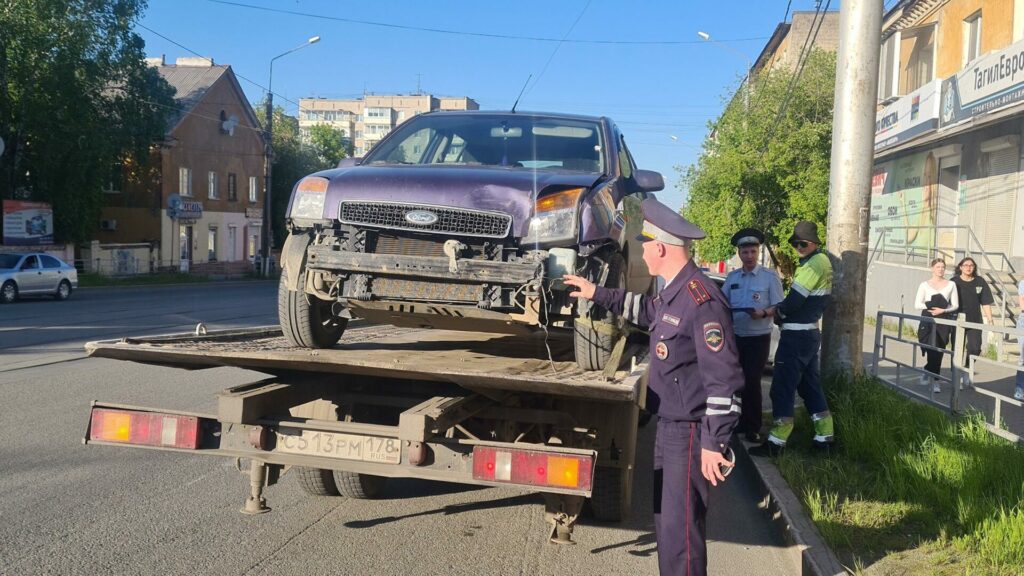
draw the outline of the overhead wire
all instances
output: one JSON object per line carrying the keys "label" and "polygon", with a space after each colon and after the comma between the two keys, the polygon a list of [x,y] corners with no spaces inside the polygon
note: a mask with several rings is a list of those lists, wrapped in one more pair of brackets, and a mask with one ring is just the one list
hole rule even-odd
{"label": "overhead wire", "polygon": [[[206,0],[211,3],[269,12],[353,24],[411,31],[416,31],[452,35],[497,39],[560,43],[607,45],[634,45],[641,46],[664,45],[690,45],[703,43],[702,40],[689,41],[683,40],[618,40],[584,39],[569,40],[547,37],[465,31],[398,24],[341,17],[260,6],[227,0]],[[719,42],[738,42],[764,40],[766,37],[753,37],[723,40]]]}

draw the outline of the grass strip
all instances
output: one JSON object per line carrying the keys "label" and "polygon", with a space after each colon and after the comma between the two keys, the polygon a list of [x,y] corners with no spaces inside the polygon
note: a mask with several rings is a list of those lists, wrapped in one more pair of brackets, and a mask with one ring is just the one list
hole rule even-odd
{"label": "grass strip", "polygon": [[826,390],[835,419],[839,447],[831,456],[814,455],[810,446],[812,425],[806,413],[798,413],[796,432],[785,454],[775,461],[783,475],[801,499],[821,533],[846,566],[860,572],[870,567],[869,573],[962,575],[967,574],[1019,575],[1024,573],[1024,450],[986,431],[982,414],[953,418],[935,408],[912,401],[868,376],[853,380],[833,382]]}

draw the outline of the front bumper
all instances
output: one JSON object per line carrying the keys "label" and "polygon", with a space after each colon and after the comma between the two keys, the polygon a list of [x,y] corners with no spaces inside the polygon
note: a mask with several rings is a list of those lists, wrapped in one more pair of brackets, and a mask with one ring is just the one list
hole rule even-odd
{"label": "front bumper", "polygon": [[482,284],[524,285],[542,279],[544,271],[544,262],[503,262],[469,259],[458,259],[453,263],[447,258],[385,254],[373,254],[342,251],[326,245],[311,245],[307,253],[307,267],[312,270],[321,270],[337,273],[346,273],[428,280]]}

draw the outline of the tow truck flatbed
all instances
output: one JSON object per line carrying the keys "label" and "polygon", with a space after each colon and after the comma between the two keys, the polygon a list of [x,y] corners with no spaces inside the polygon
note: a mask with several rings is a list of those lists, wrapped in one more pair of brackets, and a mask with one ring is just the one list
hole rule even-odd
{"label": "tow truck flatbed", "polygon": [[[527,392],[620,402],[636,402],[640,395],[640,372],[635,365],[629,371],[621,370],[611,375],[581,370],[572,359],[572,340],[553,334],[548,339],[496,334],[372,325],[348,328],[340,342],[330,349],[310,350],[288,346],[278,327],[217,331],[202,335],[182,334],[125,338],[87,343],[86,350],[90,356],[191,369],[230,366],[254,370],[274,375],[293,374],[297,372],[397,378],[451,383],[471,389],[489,389],[513,392]],[[639,353],[638,346],[627,348],[627,356]]]}

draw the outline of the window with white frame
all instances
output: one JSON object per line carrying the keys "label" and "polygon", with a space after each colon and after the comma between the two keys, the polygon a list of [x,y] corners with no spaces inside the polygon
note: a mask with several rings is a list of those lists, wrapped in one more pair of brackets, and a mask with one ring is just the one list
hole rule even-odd
{"label": "window with white frame", "polygon": [[192,176],[191,169],[186,167],[179,167],[179,195],[184,196],[192,196]]}
{"label": "window with white frame", "polygon": [[878,90],[878,100],[885,101],[897,95],[896,91],[898,84],[898,67],[896,63],[898,60],[899,42],[900,34],[896,32],[883,40],[881,45],[879,79]]}
{"label": "window with white frame", "polygon": [[218,229],[215,227],[209,227],[208,244],[208,259],[211,263],[217,261],[217,235]]}
{"label": "window with white frame", "polygon": [[257,202],[258,186],[258,179],[254,176],[249,176],[249,202]]}
{"label": "window with white frame", "polygon": [[969,63],[978,58],[981,54],[981,38],[982,14],[979,10],[964,20],[963,25],[963,66],[966,67]]}
{"label": "window with white frame", "polygon": [[208,171],[208,199],[218,199],[219,197],[218,182],[217,173],[214,171]]}

